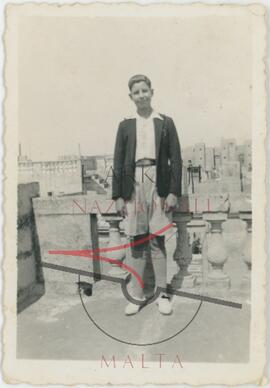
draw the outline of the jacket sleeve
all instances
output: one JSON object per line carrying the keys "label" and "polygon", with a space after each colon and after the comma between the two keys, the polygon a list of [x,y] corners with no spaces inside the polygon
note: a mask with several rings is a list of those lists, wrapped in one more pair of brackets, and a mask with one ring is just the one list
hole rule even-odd
{"label": "jacket sleeve", "polygon": [[174,194],[180,197],[182,194],[182,161],[180,144],[176,128],[173,121],[170,117],[169,120],[169,154],[171,170],[169,189],[169,192]]}
{"label": "jacket sleeve", "polygon": [[123,135],[123,128],[121,124],[122,123],[120,123],[118,128],[115,145],[114,150],[113,168],[112,185],[112,199],[116,200],[118,198],[122,196],[122,184],[123,170],[123,166],[125,155],[125,151]]}

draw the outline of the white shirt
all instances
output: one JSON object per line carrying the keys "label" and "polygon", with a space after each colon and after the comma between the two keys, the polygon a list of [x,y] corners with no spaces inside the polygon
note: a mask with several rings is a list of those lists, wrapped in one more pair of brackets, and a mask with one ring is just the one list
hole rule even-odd
{"label": "white shirt", "polygon": [[154,118],[158,118],[164,120],[158,113],[153,110],[151,114],[148,118],[144,118],[139,116],[137,112],[135,116],[136,120],[136,152],[135,161],[145,158],[156,159],[155,150],[155,141]]}

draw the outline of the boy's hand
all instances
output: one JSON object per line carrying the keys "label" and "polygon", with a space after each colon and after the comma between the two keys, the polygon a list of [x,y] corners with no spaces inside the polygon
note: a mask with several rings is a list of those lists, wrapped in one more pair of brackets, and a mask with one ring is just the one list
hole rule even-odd
{"label": "boy's hand", "polygon": [[169,193],[165,200],[164,205],[164,211],[166,212],[173,211],[176,207],[178,203],[178,198],[175,194],[171,193]]}
{"label": "boy's hand", "polygon": [[125,217],[127,214],[125,203],[123,198],[119,197],[119,199],[118,197],[115,204],[116,210],[116,211],[121,217],[125,218]]}

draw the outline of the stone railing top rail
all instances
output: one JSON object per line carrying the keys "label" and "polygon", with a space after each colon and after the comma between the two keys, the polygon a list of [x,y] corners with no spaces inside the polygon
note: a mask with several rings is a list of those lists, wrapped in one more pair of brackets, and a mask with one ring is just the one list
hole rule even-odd
{"label": "stone railing top rail", "polygon": [[[116,216],[115,201],[107,198],[106,195],[98,195],[94,192],[83,195],[48,197],[33,198],[33,205],[37,215],[47,215],[68,214],[73,215],[78,214],[82,215],[89,214],[100,214],[107,217]],[[222,214],[227,214],[227,218],[240,218],[247,217],[243,214],[250,213],[251,215],[251,205],[249,201],[245,201],[241,197],[241,204],[238,208],[230,206],[223,206],[224,202],[222,197],[218,202],[215,196],[208,197],[208,208],[203,208],[199,209],[193,206],[190,206],[193,197],[180,197],[180,206],[174,212],[174,217],[177,222],[178,217],[192,217],[194,219],[201,219],[207,217],[207,214],[211,214],[211,219],[215,214],[218,218]],[[209,206],[209,202],[211,203],[212,200],[212,206]],[[215,203],[213,198],[215,198]]]}

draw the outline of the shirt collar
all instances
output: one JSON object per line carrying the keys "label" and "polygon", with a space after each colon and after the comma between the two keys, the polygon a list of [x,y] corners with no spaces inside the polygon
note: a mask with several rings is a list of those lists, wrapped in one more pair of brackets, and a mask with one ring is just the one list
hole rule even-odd
{"label": "shirt collar", "polygon": [[[152,119],[157,118],[163,120],[163,118],[159,113],[154,110],[153,110],[151,114],[148,119]],[[138,113],[136,112],[128,118],[133,119],[142,119],[142,117],[138,115]]]}

